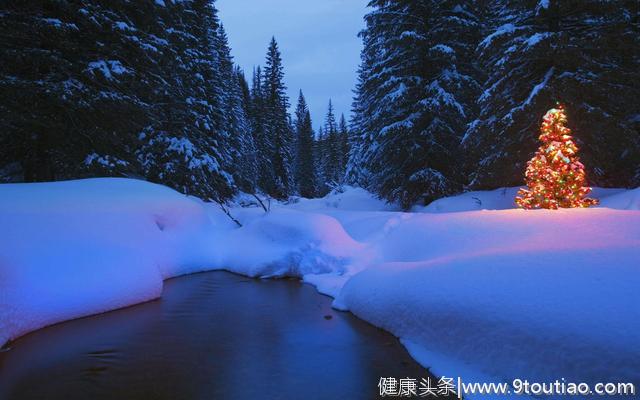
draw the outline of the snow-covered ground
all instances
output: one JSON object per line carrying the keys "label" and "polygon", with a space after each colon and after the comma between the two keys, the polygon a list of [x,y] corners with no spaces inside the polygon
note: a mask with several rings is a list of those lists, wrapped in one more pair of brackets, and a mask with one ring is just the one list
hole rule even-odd
{"label": "snow-covered ground", "polygon": [[472,381],[511,381],[516,378],[548,383],[562,378],[572,382],[640,382],[640,190],[596,189],[593,196],[602,199],[600,208],[526,211],[512,208],[516,188],[470,193],[440,200],[406,214],[378,200],[362,189],[350,188],[322,199],[300,200],[286,204],[273,203],[269,214],[258,207],[233,207],[230,212],[244,225],[239,229],[218,207],[180,194],[162,186],[127,179],[96,179],[55,183],[0,185],[0,344],[47,325],[160,297],[163,279],[197,271],[223,269],[258,277],[297,276],[336,299],[333,304],[397,335],[419,362],[441,375]]}

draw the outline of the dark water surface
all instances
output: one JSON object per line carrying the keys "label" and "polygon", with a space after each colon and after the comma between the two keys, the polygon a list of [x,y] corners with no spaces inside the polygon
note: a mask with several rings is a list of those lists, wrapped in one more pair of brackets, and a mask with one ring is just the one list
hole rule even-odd
{"label": "dark water surface", "polygon": [[12,349],[0,354],[0,399],[235,399],[377,399],[379,377],[427,377],[427,371],[414,362],[395,338],[349,314],[331,310],[331,299],[316,292],[314,288],[291,280],[253,280],[226,272],[208,272],[165,281],[163,297],[159,300],[104,314],[59,324],[30,334],[12,343]]}

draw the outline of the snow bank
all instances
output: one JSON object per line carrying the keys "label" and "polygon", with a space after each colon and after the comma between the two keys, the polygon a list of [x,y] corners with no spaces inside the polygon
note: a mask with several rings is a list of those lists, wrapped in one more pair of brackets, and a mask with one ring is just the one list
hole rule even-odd
{"label": "snow bank", "polygon": [[507,188],[502,188],[491,191],[482,191],[468,192],[455,196],[436,200],[426,206],[414,206],[412,212],[443,213],[482,210],[501,210],[514,208],[514,199],[519,188],[517,187],[511,187]]}
{"label": "snow bank", "polygon": [[561,378],[578,382],[640,382],[640,291],[640,212],[600,209],[552,210],[527,211],[517,210],[415,215],[397,226],[380,244],[383,262],[356,275],[346,283],[335,304],[392,333],[412,345],[410,349],[426,358],[417,358],[439,374],[464,378],[467,382],[491,375],[497,381],[512,381],[515,377],[540,382],[552,382]]}
{"label": "snow bank", "polygon": [[323,198],[315,199],[310,199],[300,198],[289,207],[291,208],[306,211],[311,211],[326,212],[331,210],[346,211],[398,211],[401,209],[396,205],[390,204],[373,196],[367,191],[361,188],[349,186],[345,186],[339,191],[333,191]]}
{"label": "snow bank", "polygon": [[[503,210],[515,208],[514,199],[520,187],[507,187],[489,191],[473,191],[454,196],[436,200],[426,206],[414,206],[411,211],[416,212],[441,213],[470,211],[483,210]],[[625,192],[625,189],[594,188],[590,196],[596,198],[609,200],[612,195]],[[616,204],[612,208],[619,208]],[[625,198],[629,195],[622,195]]]}
{"label": "snow bank", "polygon": [[364,246],[351,238],[344,230],[337,220],[326,215],[306,213],[284,209],[275,209],[270,212],[248,220],[242,228],[229,233],[226,237],[224,246],[217,247],[217,260],[216,264],[234,272],[254,277],[302,277],[307,274],[317,274],[334,273],[340,275],[344,274],[348,267],[353,267],[352,262],[364,251]]}
{"label": "snow bank", "polygon": [[605,207],[613,209],[630,210],[640,210],[640,188],[628,191],[619,191],[615,194],[601,198],[601,202],[600,207]]}
{"label": "snow bank", "polygon": [[197,270],[204,264],[198,247],[205,239],[210,223],[200,203],[159,185],[124,179],[95,179],[78,182],[0,185],[0,344],[27,332],[60,321],[101,312],[152,299],[160,296],[163,278]]}

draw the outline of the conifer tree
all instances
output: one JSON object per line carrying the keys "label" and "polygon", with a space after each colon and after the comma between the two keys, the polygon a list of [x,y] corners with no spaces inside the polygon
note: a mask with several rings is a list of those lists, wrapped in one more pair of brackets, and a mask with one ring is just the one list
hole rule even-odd
{"label": "conifer tree", "polygon": [[316,187],[315,191],[317,196],[322,197],[328,193],[325,177],[325,164],[327,156],[326,136],[323,127],[320,126],[314,140],[314,152],[315,158],[314,162],[316,181]]}
{"label": "conifer tree", "polygon": [[302,91],[300,91],[296,112],[295,126],[297,151],[296,160],[296,184],[299,193],[301,197],[311,198],[315,195],[316,183],[314,159],[314,135],[310,113]]}
{"label": "conifer tree", "polygon": [[226,166],[227,170],[233,171],[234,179],[241,189],[248,192],[254,192],[256,180],[256,150],[250,123],[244,104],[244,95],[240,83],[244,81],[244,77],[237,78],[243,74],[234,66],[224,26],[220,25],[218,32],[218,42],[219,72],[221,79],[220,86],[222,90],[222,129],[229,138],[230,155],[231,164]]}
{"label": "conifer tree", "polygon": [[405,208],[418,201],[426,202],[462,189],[458,148],[465,124],[473,115],[473,94],[479,87],[473,76],[473,69],[469,50],[473,45],[469,40],[478,28],[478,22],[471,5],[457,1],[441,1],[375,0],[370,3],[374,10],[365,17],[367,26],[361,34],[364,45],[354,105],[353,127],[356,135],[351,160],[350,174],[356,173],[360,181],[366,182],[367,187],[389,201],[399,201]]}
{"label": "conifer tree", "polygon": [[148,178],[170,185],[185,193],[195,195],[205,199],[225,200],[235,193],[236,187],[232,176],[225,168],[232,164],[232,150],[229,132],[223,128],[227,123],[224,113],[225,101],[221,70],[221,44],[217,11],[209,0],[198,0],[190,2],[165,3],[167,18],[172,22],[167,39],[173,52],[167,60],[167,90],[171,98],[164,103],[165,120],[158,130],[143,132],[143,147],[137,152]]}
{"label": "conifer tree", "polygon": [[528,163],[526,174],[527,189],[520,189],[515,201],[518,206],[525,209],[538,208],[555,209],[562,208],[587,207],[598,204],[597,200],[584,197],[591,191],[590,187],[585,186],[586,179],[584,167],[577,156],[578,149],[571,135],[571,130],[566,127],[567,119],[563,105],[548,111],[544,116],[539,139],[544,143],[539,148],[534,157]]}
{"label": "conifer tree", "polygon": [[329,187],[335,186],[341,179],[340,172],[340,147],[338,130],[333,105],[331,99],[329,101],[327,112],[325,117],[324,132],[325,136],[324,140],[323,179],[324,183]]}
{"label": "conifer tree", "polygon": [[291,131],[287,109],[289,105],[286,89],[283,81],[284,73],[281,56],[276,40],[272,37],[267,53],[263,79],[265,127],[265,135],[272,144],[272,150],[269,155],[271,159],[273,178],[270,187],[265,188],[268,193],[275,198],[282,199],[291,194],[292,185],[291,162],[292,158],[291,147],[293,136]]}
{"label": "conifer tree", "polygon": [[[108,3],[42,2],[4,2],[0,16],[0,59],[0,95],[3,100],[0,104],[0,180],[37,181],[84,177],[96,174],[105,175],[140,174],[134,153],[139,144],[138,137],[141,130],[152,125],[159,116],[154,105],[160,97],[157,88],[162,87],[165,74],[158,53],[172,50],[162,42],[156,43],[154,33],[164,22],[159,8],[151,3],[133,7],[122,1]],[[135,42],[131,37],[134,30],[137,36]]]}
{"label": "conifer tree", "polygon": [[266,124],[265,97],[265,93],[263,87],[263,75],[260,65],[253,70],[251,93],[251,108],[250,117],[252,125],[253,135],[257,153],[257,158],[258,180],[257,178],[258,188],[265,193],[270,193],[274,185],[274,178],[271,155],[274,153],[273,141],[271,137],[267,135]]}
{"label": "conifer tree", "polygon": [[242,95],[242,104],[245,114],[249,118],[249,122],[251,122],[251,108],[252,110],[251,90],[248,83],[244,72],[239,66],[235,66],[235,71],[236,79]]}
{"label": "conifer tree", "polygon": [[345,177],[349,154],[349,131],[346,120],[344,114],[341,114],[339,125],[339,132],[338,136],[339,140],[339,153],[338,176],[340,177],[340,181],[344,181]]}

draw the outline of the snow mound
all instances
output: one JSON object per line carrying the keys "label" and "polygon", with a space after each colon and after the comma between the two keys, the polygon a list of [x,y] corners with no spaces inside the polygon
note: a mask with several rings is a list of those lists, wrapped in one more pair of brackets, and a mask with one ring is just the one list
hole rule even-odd
{"label": "snow mound", "polygon": [[640,342],[640,294],[637,290],[640,278],[640,212],[601,209],[574,209],[556,211],[540,210],[534,211],[514,210],[417,215],[400,222],[377,245],[385,261],[374,267],[366,269],[347,281],[335,302],[338,308],[350,310],[360,317],[393,333],[431,358],[422,360],[438,374],[463,378],[468,381],[488,376],[507,382],[520,378],[538,382],[552,382],[560,378],[581,382],[640,382],[640,349],[636,344]]}
{"label": "snow mound", "polygon": [[254,277],[302,277],[307,274],[335,273],[341,275],[346,271],[346,267],[358,258],[364,247],[349,236],[337,220],[327,215],[306,213],[280,208],[259,216],[249,221],[243,228],[231,231],[225,240],[225,245],[218,249],[219,265],[234,272]]}
{"label": "snow mound", "polygon": [[377,198],[364,189],[351,186],[346,186],[337,191],[333,191],[326,196],[318,199],[308,199],[302,198],[290,208],[307,211],[322,211],[326,209],[332,209],[344,211],[398,211],[399,207],[395,205],[386,203],[386,202]]}
{"label": "snow mound", "polygon": [[[481,256],[472,261],[456,260],[446,264],[432,263],[391,263],[364,271],[346,283],[342,299],[355,314],[399,337],[403,343],[412,343],[410,350],[417,360],[437,374],[452,377],[462,377],[465,382],[512,382],[515,378],[538,382],[553,382],[562,378],[569,382],[586,382],[592,385],[598,382],[629,382],[640,383],[638,332],[637,286],[639,282],[637,268],[629,262],[629,257],[612,251],[579,251],[571,256],[577,263],[565,268],[555,268],[558,256],[564,261],[568,253],[554,252]],[[522,257],[529,257],[532,261],[523,261]]]}
{"label": "snow mound", "polygon": [[514,208],[514,199],[519,188],[517,187],[511,187],[509,188],[502,188],[491,191],[478,191],[468,192],[455,196],[439,199],[432,202],[426,206],[417,206],[412,209],[413,212],[444,213],[480,210],[501,210]]}
{"label": "snow mound", "polygon": [[640,188],[635,189],[627,191],[622,191],[612,195],[603,198],[601,201],[600,207],[605,207],[613,209],[630,210],[640,210]]}
{"label": "snow mound", "polygon": [[[507,187],[497,189],[490,191],[474,191],[463,193],[459,195],[438,199],[426,206],[416,206],[412,208],[412,212],[442,213],[472,211],[483,210],[503,210],[516,208],[514,200],[520,187]],[[599,188],[595,187],[589,197],[595,198],[603,200],[622,192],[627,192],[623,189]],[[619,208],[615,206],[613,208]]]}

